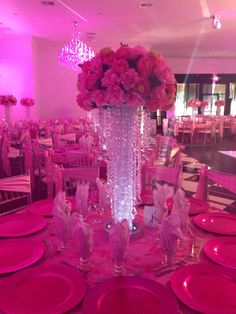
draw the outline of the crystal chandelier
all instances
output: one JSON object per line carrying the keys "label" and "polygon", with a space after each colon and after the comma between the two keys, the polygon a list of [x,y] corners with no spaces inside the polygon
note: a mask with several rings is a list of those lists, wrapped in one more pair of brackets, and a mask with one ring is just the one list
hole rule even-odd
{"label": "crystal chandelier", "polygon": [[[86,61],[87,61],[94,57],[95,55],[94,51],[89,47],[82,41],[79,38],[79,34],[80,33],[76,32],[75,37],[71,39],[71,41],[65,44],[65,45],[61,50],[59,54],[59,64],[67,67],[74,70],[80,70],[80,65]],[[74,22],[76,29],[77,27],[77,22]]]}

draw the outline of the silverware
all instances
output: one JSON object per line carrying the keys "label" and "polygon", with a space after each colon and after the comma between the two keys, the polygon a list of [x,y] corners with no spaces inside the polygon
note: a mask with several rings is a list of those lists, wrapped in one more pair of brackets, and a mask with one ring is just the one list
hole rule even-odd
{"label": "silverware", "polygon": [[204,234],[197,229],[192,223],[189,223],[190,228],[194,231],[192,232],[195,232],[196,235],[202,238],[204,237]]}
{"label": "silverware", "polygon": [[64,259],[61,263],[65,264],[72,267],[77,269],[80,270],[80,269],[79,265],[76,265],[69,262],[65,260]]}
{"label": "silverware", "polygon": [[51,246],[49,243],[48,239],[43,239],[43,241],[45,245],[47,252],[47,253],[50,258],[53,254]]}
{"label": "silverware", "polygon": [[186,261],[178,265],[175,265],[160,271],[157,271],[155,275],[158,277],[162,276],[175,271],[182,267],[186,264]]}
{"label": "silverware", "polygon": [[196,254],[196,258],[198,259],[202,250],[204,246],[205,242],[203,239],[200,243],[198,250]]}
{"label": "silverware", "polygon": [[167,271],[168,272],[172,269],[174,269],[182,266],[186,264],[186,260],[182,260],[180,261],[179,261],[173,264],[169,265],[165,265],[162,267],[155,269],[156,276],[157,275],[163,273]]}

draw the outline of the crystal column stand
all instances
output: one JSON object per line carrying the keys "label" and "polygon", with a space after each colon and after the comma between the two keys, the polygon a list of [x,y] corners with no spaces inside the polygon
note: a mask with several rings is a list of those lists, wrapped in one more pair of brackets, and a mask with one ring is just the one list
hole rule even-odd
{"label": "crystal column stand", "polygon": [[107,165],[107,177],[111,198],[114,223],[127,219],[130,229],[132,229],[134,216],[136,212],[135,208],[137,192],[137,184],[136,177],[140,178],[139,174],[140,170],[140,119],[137,108],[130,107],[125,104],[118,106],[114,106],[106,110],[106,116],[104,125],[105,129],[108,158]]}

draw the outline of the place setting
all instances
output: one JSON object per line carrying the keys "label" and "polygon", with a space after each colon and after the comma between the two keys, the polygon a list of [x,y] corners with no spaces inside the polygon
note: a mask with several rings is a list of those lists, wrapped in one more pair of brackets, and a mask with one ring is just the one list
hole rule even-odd
{"label": "place setting", "polygon": [[1,238],[14,237],[22,237],[31,235],[40,231],[45,228],[48,224],[47,220],[43,217],[29,213],[15,213],[6,215],[0,217],[0,236]]}

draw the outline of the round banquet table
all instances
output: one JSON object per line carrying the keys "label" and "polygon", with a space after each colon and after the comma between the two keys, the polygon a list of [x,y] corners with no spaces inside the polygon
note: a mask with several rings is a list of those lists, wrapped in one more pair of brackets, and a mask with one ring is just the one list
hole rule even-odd
{"label": "round banquet table", "polygon": [[[138,214],[135,219],[142,227],[142,233],[141,237],[131,240],[128,252],[128,260],[126,266],[127,275],[132,275],[153,280],[170,289],[170,280],[172,272],[164,274],[161,276],[156,276],[154,270],[161,266],[161,261],[163,257],[159,244],[158,236],[159,230],[143,225],[143,207],[138,208]],[[109,215],[104,215],[98,216],[96,212],[92,212],[87,221],[93,227],[93,252],[90,258],[90,271],[84,275],[89,289],[98,285],[108,278],[112,278],[112,263],[110,257],[110,252],[108,239],[108,235],[105,231],[104,224],[111,219]],[[52,217],[46,215],[45,219],[48,223],[47,227],[36,233],[26,236],[31,239],[42,240],[45,246],[45,250],[43,255],[40,259],[36,261],[34,265],[39,266],[48,265],[66,265],[75,269],[79,262],[79,259],[74,248],[67,250],[60,250],[55,235],[51,233],[50,224],[51,226]],[[186,260],[187,264],[191,264],[199,262],[214,263],[207,257],[203,251],[203,245],[207,240],[212,238],[215,235],[202,230],[198,233],[194,233],[194,237],[196,258],[191,260],[189,256],[193,239],[187,238],[184,242],[179,244],[175,259],[178,261]],[[183,303],[179,302],[181,313],[186,314],[192,314],[197,312],[187,307]],[[70,310],[68,313],[83,313],[83,303]],[[4,274],[0,279],[0,285],[12,275],[10,274]],[[26,213],[29,211],[25,210],[16,214]],[[41,212],[38,216],[42,217]]]}

